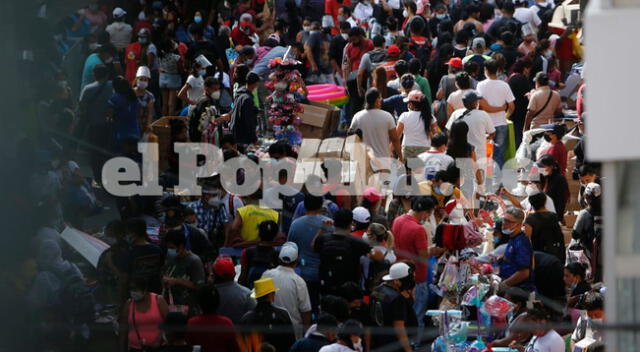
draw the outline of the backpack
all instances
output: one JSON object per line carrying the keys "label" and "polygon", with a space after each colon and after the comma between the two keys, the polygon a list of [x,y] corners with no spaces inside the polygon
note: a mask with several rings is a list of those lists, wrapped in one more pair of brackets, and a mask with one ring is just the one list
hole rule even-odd
{"label": "backpack", "polygon": [[387,274],[391,265],[387,259],[381,261],[369,260],[369,266],[368,275],[365,281],[365,287],[368,293],[374,289],[374,288],[382,283],[382,277]]}
{"label": "backpack", "polygon": [[350,263],[349,259],[351,258],[351,247],[349,243],[344,237],[343,235],[332,234],[326,242],[321,254],[320,255],[320,259],[323,269],[320,273],[321,283],[325,286],[331,286],[335,284],[338,286],[350,279],[343,268]]}
{"label": "backpack", "polygon": [[64,277],[58,277],[62,283],[59,290],[56,294],[61,313],[66,320],[75,324],[92,323],[95,319],[95,301],[92,290],[85,283],[83,278],[72,269],[70,269],[63,274]]}
{"label": "backpack", "polygon": [[386,52],[383,50],[375,50],[369,52],[369,57],[374,69],[384,63],[386,59]]}
{"label": "backpack", "polygon": [[443,86],[444,92],[443,98],[434,102],[434,115],[436,119],[438,125],[440,129],[444,129],[448,120],[448,115],[447,100],[449,93],[448,84],[450,77],[444,76]]}
{"label": "backpack", "polygon": [[385,326],[385,322],[384,305],[393,302],[399,294],[399,292],[383,284],[378,286],[373,289],[370,298],[370,307],[371,321],[374,326],[383,327]]}
{"label": "backpack", "polygon": [[278,259],[278,253],[271,247],[254,246],[246,249],[246,256],[249,267],[247,275],[247,280],[248,288],[253,289],[253,282],[261,278],[262,274],[267,270],[275,267]]}
{"label": "backpack", "polygon": [[540,4],[536,4],[532,6],[534,6],[538,8],[538,13],[537,11],[538,16],[543,24],[547,24],[552,21],[553,15],[555,11],[555,7],[553,5],[545,6],[541,6]]}
{"label": "backpack", "polygon": [[422,67],[426,67],[428,61],[430,57],[431,49],[431,44],[426,37],[422,36],[410,36],[409,50],[414,56],[420,60]]}

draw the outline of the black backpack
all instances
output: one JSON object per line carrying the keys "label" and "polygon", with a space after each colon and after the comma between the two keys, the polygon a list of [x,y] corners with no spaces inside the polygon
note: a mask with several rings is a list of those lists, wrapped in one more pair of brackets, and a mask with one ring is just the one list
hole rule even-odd
{"label": "black backpack", "polygon": [[387,274],[391,265],[387,259],[380,261],[370,260],[369,266],[368,275],[366,279],[365,286],[367,292],[371,292],[374,288],[382,283],[382,277]]}
{"label": "black backpack", "polygon": [[370,307],[371,321],[374,326],[383,327],[385,326],[385,319],[384,306],[394,301],[396,297],[401,293],[383,284],[374,288],[370,296]]}
{"label": "black backpack", "polygon": [[[352,254],[351,253],[351,247],[344,235],[331,234],[329,239],[325,242],[324,247],[320,255],[320,260],[322,264],[322,269],[320,273],[321,282],[323,283],[323,286],[330,286],[339,285],[350,280],[347,276],[347,273],[344,269],[346,265],[349,265]],[[336,289],[338,287],[329,287],[332,289]]]}
{"label": "black backpack", "polygon": [[386,56],[387,58],[386,52],[383,50],[374,50],[369,52],[369,57],[372,64],[374,68],[382,64],[386,61]]}

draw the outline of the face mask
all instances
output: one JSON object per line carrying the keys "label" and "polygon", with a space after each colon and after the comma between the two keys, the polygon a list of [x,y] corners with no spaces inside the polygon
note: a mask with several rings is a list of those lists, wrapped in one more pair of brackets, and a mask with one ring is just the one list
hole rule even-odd
{"label": "face mask", "polygon": [[203,76],[205,76],[207,72],[206,69],[204,70],[198,70],[198,72],[199,76],[205,77]]}
{"label": "face mask", "polygon": [[553,52],[545,52],[544,54],[545,58],[549,59],[550,58],[551,58],[553,54],[551,53]]}
{"label": "face mask", "polygon": [[508,229],[504,228],[504,222],[501,229],[502,234],[509,235],[513,233],[514,231],[514,229]]}
{"label": "face mask", "polygon": [[194,16],[194,22],[197,23],[201,23],[202,21],[202,17],[200,16]]}
{"label": "face mask", "polygon": [[442,195],[448,196],[452,194],[453,190],[453,186],[451,183],[447,182],[443,182],[439,187],[439,191],[440,190]]}
{"label": "face mask", "polygon": [[303,31],[305,32],[309,32],[311,30],[311,26],[303,26]]}
{"label": "face mask", "polygon": [[342,33],[340,34],[344,40],[348,40],[348,33]]}
{"label": "face mask", "polygon": [[338,23],[342,22],[346,21],[345,20],[344,16],[339,16],[341,15],[337,16]]}
{"label": "face mask", "polygon": [[106,64],[109,64],[113,62],[113,57],[110,57],[104,60],[105,65]]}
{"label": "face mask", "polygon": [[525,188],[525,194],[526,192],[527,196],[530,196],[537,193],[538,192],[538,188],[534,185],[532,184],[528,184]]}
{"label": "face mask", "polygon": [[245,62],[246,65],[250,65],[252,64],[254,60],[252,59],[247,59]]}
{"label": "face mask", "polygon": [[407,18],[409,15],[407,11],[408,10],[404,10],[402,14],[403,16],[403,17]]}
{"label": "face mask", "polygon": [[137,87],[141,89],[146,89],[148,85],[148,82],[144,81],[138,81],[137,83]]}
{"label": "face mask", "polygon": [[436,17],[439,20],[443,20],[447,18],[447,14],[446,13],[444,14],[436,14],[435,18]]}
{"label": "face mask", "polygon": [[357,351],[361,351],[363,350],[362,343],[362,339],[358,337],[356,341],[354,342],[353,343],[353,349]]}
{"label": "face mask", "polygon": [[171,249],[167,249],[167,255],[169,258],[173,258],[177,257],[177,251],[178,250],[174,249],[169,248]]}
{"label": "face mask", "polygon": [[548,170],[543,168],[539,170],[540,174],[544,176],[548,176],[549,175],[549,171],[546,171]]}
{"label": "face mask", "polygon": [[218,100],[220,97],[221,92],[219,91],[215,91],[210,94],[210,97],[215,100]]}
{"label": "face mask", "polygon": [[143,299],[144,299],[145,295],[143,292],[139,291],[130,291],[130,296],[133,301],[139,301]]}
{"label": "face mask", "polygon": [[148,38],[144,37],[142,37],[138,39],[138,42],[141,44],[147,44],[148,42]]}
{"label": "face mask", "polygon": [[216,209],[220,208],[222,206],[222,202],[219,195],[208,199],[208,202],[207,200],[208,205]]}

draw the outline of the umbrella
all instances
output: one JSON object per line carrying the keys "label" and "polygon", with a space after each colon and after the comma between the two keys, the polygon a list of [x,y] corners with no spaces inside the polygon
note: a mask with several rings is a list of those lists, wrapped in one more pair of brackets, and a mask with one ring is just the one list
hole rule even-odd
{"label": "umbrella", "polygon": [[97,268],[99,257],[104,251],[110,247],[108,244],[95,237],[71,227],[66,227],[64,231],[60,234],[62,239],[71,247],[93,266]]}

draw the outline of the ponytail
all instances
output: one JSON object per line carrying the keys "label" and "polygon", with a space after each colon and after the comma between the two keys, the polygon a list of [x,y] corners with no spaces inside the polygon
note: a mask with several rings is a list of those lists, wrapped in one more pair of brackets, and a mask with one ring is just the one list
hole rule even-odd
{"label": "ponytail", "polygon": [[433,118],[430,104],[426,97],[420,101],[419,105],[419,109],[421,113],[420,116],[423,122],[426,136],[430,137],[431,135],[431,122]]}

